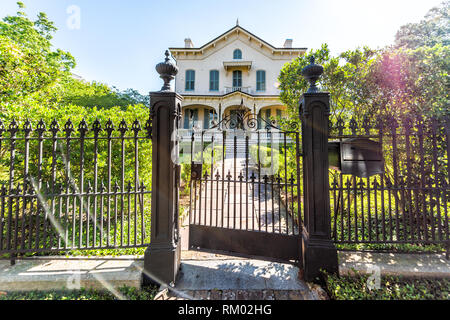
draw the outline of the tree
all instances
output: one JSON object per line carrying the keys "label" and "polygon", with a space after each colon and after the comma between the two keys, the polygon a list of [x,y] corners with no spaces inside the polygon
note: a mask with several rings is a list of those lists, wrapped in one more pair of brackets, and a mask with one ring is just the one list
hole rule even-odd
{"label": "tree", "polygon": [[48,19],[45,13],[39,13],[35,21],[30,20],[22,10],[25,6],[18,1],[19,10],[15,16],[6,16],[0,24],[0,109],[11,109],[11,105],[22,105],[25,109],[34,104],[45,104],[48,108],[52,107],[59,108],[72,104],[89,108],[95,107],[102,108],[110,108],[117,106],[124,108],[130,105],[141,104],[148,104],[148,97],[140,95],[136,90],[130,89],[121,92],[115,88],[95,81],[91,83],[73,78],[70,70],[75,67],[75,60],[70,53],[58,49],[52,50],[52,35],[57,29],[52,21]]}
{"label": "tree", "polygon": [[323,89],[331,94],[331,115],[345,118],[353,117],[360,120],[364,115],[373,116],[379,113],[388,113],[399,119],[405,114],[442,118],[450,116],[448,92],[450,64],[449,25],[449,11],[450,1],[446,1],[440,7],[432,9],[420,23],[404,25],[397,34],[396,44],[380,50],[373,50],[366,47],[344,52],[336,57],[331,56],[327,46],[323,44],[320,50],[312,50],[305,55],[284,66],[280,74],[281,100],[288,106],[292,116],[298,117],[297,105],[302,93],[308,88],[306,82],[301,76],[301,71],[309,62],[309,57],[315,55],[317,63],[323,64],[324,73],[320,81]]}
{"label": "tree", "polygon": [[301,75],[302,69],[309,64],[309,60],[311,56],[315,57],[316,63],[323,65],[324,69],[324,73],[319,81],[323,91],[327,91],[331,93],[331,114],[344,117],[352,115],[360,116],[369,110],[372,102],[370,96],[365,87],[366,78],[378,52],[367,47],[345,52],[336,57],[331,56],[327,45],[323,44],[321,48],[317,50],[312,50],[303,56],[297,58],[283,67],[280,74],[279,79],[281,92],[280,98],[288,107],[288,111],[291,117],[298,117],[298,103],[303,93],[308,89],[308,84]]}
{"label": "tree", "polygon": [[395,48],[405,48],[416,49],[423,46],[433,47],[437,44],[442,44],[446,46],[450,45],[450,1],[446,0],[440,6],[433,8],[425,15],[425,19],[417,23],[410,23],[402,26],[396,35],[395,42]]}
{"label": "tree", "polygon": [[[0,23],[0,49],[2,53],[0,56],[0,104],[3,106],[17,102],[26,97],[42,94],[50,89],[54,86],[62,79],[70,74],[69,72],[75,65],[75,61],[71,54],[60,49],[52,50],[51,44],[52,34],[57,30],[53,23],[47,17],[44,13],[39,13],[35,21],[30,20],[23,11],[18,11],[16,16],[7,16]],[[18,2],[19,10],[24,8],[23,4]]]}
{"label": "tree", "polygon": [[443,118],[450,115],[448,93],[450,62],[450,46],[445,46],[440,43],[432,47],[424,46],[414,49],[404,49],[386,48],[377,58],[373,64],[365,82],[366,88],[371,97],[371,101],[377,101],[377,107],[386,112],[400,119],[404,114],[420,116]]}
{"label": "tree", "polygon": [[63,81],[61,87],[61,98],[59,102],[60,105],[67,105],[72,104],[89,108],[95,107],[108,109],[115,106],[126,107],[130,105],[141,104],[148,105],[149,100],[150,99],[139,94],[139,92],[133,89],[128,89],[124,91],[120,91],[114,87],[111,88],[105,84],[96,81],[88,82],[81,80],[70,78]]}

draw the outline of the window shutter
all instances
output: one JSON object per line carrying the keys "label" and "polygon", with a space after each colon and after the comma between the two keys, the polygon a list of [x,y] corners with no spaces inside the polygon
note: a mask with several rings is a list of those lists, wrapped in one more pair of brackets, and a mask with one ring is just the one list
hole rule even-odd
{"label": "window shutter", "polygon": [[204,123],[203,125],[204,129],[209,129],[210,114],[209,110],[204,109]]}
{"label": "window shutter", "polygon": [[265,84],[266,72],[264,70],[261,70],[257,71],[257,81],[256,85],[257,87],[257,91],[265,91]]}
{"label": "window shutter", "polygon": [[190,109],[185,109],[184,120],[184,128],[186,129],[190,129],[189,126],[189,125]]}
{"label": "window shutter", "polygon": [[195,71],[193,70],[187,70],[186,73],[185,86],[185,90],[187,91],[191,91],[195,90]]}
{"label": "window shutter", "polygon": [[215,70],[211,70],[210,73],[210,91],[218,91],[219,89],[219,71]]}
{"label": "window shutter", "polygon": [[233,87],[241,87],[242,85],[242,72],[238,70],[234,71],[233,72]]}
{"label": "window shutter", "polygon": [[194,111],[194,115],[193,119],[194,125],[196,125],[198,121],[198,109],[195,109]]}
{"label": "window shutter", "polygon": [[262,114],[261,116],[261,110],[258,115],[257,121],[258,123],[258,129],[261,129],[262,122],[261,118]]}

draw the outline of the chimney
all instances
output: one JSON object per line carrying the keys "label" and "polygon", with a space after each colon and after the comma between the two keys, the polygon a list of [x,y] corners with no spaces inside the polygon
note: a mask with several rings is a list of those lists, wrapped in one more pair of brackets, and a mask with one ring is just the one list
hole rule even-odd
{"label": "chimney", "polygon": [[286,39],[285,43],[284,44],[284,48],[292,48],[293,40],[294,39]]}
{"label": "chimney", "polygon": [[192,40],[189,38],[187,38],[183,41],[185,41],[185,48],[194,48],[194,46]]}

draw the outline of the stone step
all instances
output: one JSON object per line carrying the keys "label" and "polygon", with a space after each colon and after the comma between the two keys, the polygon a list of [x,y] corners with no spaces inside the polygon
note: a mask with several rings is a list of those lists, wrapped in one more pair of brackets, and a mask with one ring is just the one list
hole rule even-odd
{"label": "stone step", "polygon": [[273,261],[260,260],[256,257],[251,258],[234,256],[229,253],[220,253],[192,251],[184,251],[182,255],[182,264],[175,288],[162,288],[154,300],[319,300],[327,298],[325,292],[299,279],[299,270],[295,265]]}
{"label": "stone step", "polygon": [[328,300],[328,297],[324,291],[316,293],[314,292],[295,290],[218,290],[217,289],[211,290],[199,290],[195,291],[191,290],[175,292],[165,289],[156,295],[155,300],[213,300],[217,301],[224,300],[239,300],[243,301],[248,300],[255,300],[259,301],[266,300]]}

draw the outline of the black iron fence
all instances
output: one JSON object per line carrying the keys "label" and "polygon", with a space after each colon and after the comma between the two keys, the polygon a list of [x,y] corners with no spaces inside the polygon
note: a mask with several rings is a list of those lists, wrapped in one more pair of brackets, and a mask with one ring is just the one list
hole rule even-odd
{"label": "black iron fence", "polygon": [[29,252],[48,252],[78,249],[119,248],[141,247],[147,246],[150,241],[151,147],[151,125],[149,121],[142,127],[138,120],[128,124],[124,119],[116,125],[110,120],[102,124],[98,119],[89,125],[84,119],[76,125],[69,120],[62,126],[54,119],[49,125],[41,121],[36,124],[26,121],[21,124],[14,120],[6,126],[0,122],[0,215],[0,254],[19,254]]}
{"label": "black iron fence", "polygon": [[335,170],[330,170],[330,196],[332,237],[336,243],[404,243],[419,244],[440,243],[449,245],[450,183],[450,174],[448,165],[450,128],[450,121],[426,120],[421,117],[411,117],[405,116],[400,120],[384,116],[370,122],[366,117],[359,124],[353,118],[346,123],[341,117],[330,129],[330,140],[342,141],[346,139],[365,138],[379,142],[381,146],[384,173],[366,176],[347,175]]}

